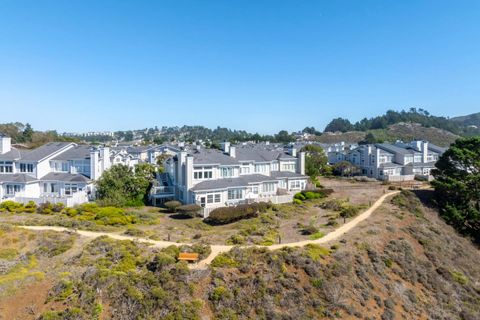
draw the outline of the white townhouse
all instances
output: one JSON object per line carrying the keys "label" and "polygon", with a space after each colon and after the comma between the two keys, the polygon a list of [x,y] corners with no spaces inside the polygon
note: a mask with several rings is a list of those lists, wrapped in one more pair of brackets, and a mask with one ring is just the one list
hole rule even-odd
{"label": "white townhouse", "polygon": [[31,201],[38,203],[50,202],[55,203],[63,202],[66,206],[71,206],[89,201],[94,190],[93,181],[99,178],[103,172],[111,166],[110,157],[110,152],[108,147],[93,148],[89,146],[66,142],[51,142],[32,150],[17,149],[11,146],[11,138],[4,136],[0,136],[0,201],[11,200],[24,203]]}
{"label": "white townhouse", "polygon": [[223,150],[197,148],[190,151],[181,151],[165,162],[166,171],[161,180],[162,184],[152,196],[154,203],[160,199],[176,198],[186,204],[197,203],[203,208],[203,216],[207,217],[210,211],[217,207],[228,206],[251,202],[270,201],[274,203],[283,203],[292,201],[294,193],[303,190],[307,185],[308,177],[304,175],[305,167],[305,154],[301,152],[297,154],[296,149],[291,149],[290,153],[284,152],[282,148],[266,145],[250,145],[232,146],[227,142],[222,145]]}
{"label": "white townhouse", "polygon": [[398,141],[394,144],[383,143],[363,145],[349,152],[332,154],[328,159],[334,163],[345,160],[359,167],[364,175],[381,180],[392,181],[404,181],[413,180],[416,176],[431,179],[431,170],[435,168],[436,162],[446,149],[435,145],[426,141],[413,141],[409,143],[405,143]]}

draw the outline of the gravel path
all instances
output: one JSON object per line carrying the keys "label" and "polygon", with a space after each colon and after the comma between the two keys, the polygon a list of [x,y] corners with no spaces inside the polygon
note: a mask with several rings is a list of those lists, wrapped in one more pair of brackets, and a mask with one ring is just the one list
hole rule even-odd
{"label": "gravel path", "polygon": [[[266,248],[272,250],[276,250],[285,247],[300,247],[309,244],[323,244],[338,238],[357,226],[361,222],[365,220],[384,202],[386,198],[398,193],[400,191],[393,191],[383,195],[368,209],[343,225],[319,239],[313,240],[307,240],[289,243],[266,246],[253,245],[241,246],[246,248],[253,247]],[[82,236],[92,238],[96,238],[100,236],[108,236],[114,239],[121,240],[131,240],[150,244],[156,247],[163,248],[173,245],[177,246],[186,245],[191,245],[188,243],[183,243],[164,241],[153,240],[146,238],[135,237],[124,235],[118,233],[100,232],[77,230],[62,227],[50,226],[18,226],[26,229],[39,231],[48,230],[62,232],[74,232]],[[221,253],[231,250],[235,246],[227,245],[211,245],[211,254],[205,259],[195,264],[190,265],[192,269],[200,269],[204,268],[211,263],[214,258]]]}

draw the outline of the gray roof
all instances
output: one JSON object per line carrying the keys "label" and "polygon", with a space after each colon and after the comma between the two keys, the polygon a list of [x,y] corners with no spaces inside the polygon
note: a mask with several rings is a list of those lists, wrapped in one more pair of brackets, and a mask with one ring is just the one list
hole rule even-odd
{"label": "gray roof", "polygon": [[87,183],[91,180],[89,178],[81,174],[74,174],[63,172],[51,172],[46,175],[39,180],[43,180],[55,181],[70,182],[80,182]]}
{"label": "gray roof", "polygon": [[0,174],[0,183],[10,182],[11,183],[26,183],[34,181],[36,181],[36,179],[26,174],[22,173],[17,173],[19,174]]}
{"label": "gray roof", "polygon": [[4,154],[0,154],[0,160],[3,160],[12,161],[21,159],[23,154],[24,154],[29,151],[15,148],[10,148],[12,149],[8,152]]}
{"label": "gray roof", "polygon": [[236,147],[236,158],[240,161],[268,162],[281,159],[297,159],[283,151],[283,149],[262,147],[256,146],[250,146],[240,146]]}
{"label": "gray roof", "polygon": [[32,161],[39,161],[64,148],[67,146],[73,144],[69,142],[51,142],[23,154],[21,160]]}
{"label": "gray roof", "polygon": [[412,154],[415,152],[411,149],[408,149],[397,146],[390,144],[382,143],[378,143],[380,144],[375,144],[376,147],[380,149],[385,150],[392,153],[405,154]]}
{"label": "gray roof", "polygon": [[66,161],[68,160],[89,159],[90,157],[90,146],[84,145],[78,145],[74,147],[73,147],[53,158],[53,160],[62,160]]}
{"label": "gray roof", "polygon": [[251,184],[256,184],[264,182],[276,182],[275,178],[264,175],[256,174],[252,174],[250,175],[246,175],[235,178],[220,179],[203,181],[194,186],[191,190],[193,191],[214,190],[225,189],[230,188],[241,187],[245,187]]}
{"label": "gray roof", "polygon": [[298,173],[287,171],[271,171],[270,174],[271,177],[276,178],[309,178],[306,176]]}
{"label": "gray roof", "polygon": [[198,165],[201,164],[205,165],[209,164],[232,165],[239,165],[238,161],[234,158],[227,155],[220,151],[213,149],[202,149],[198,150],[188,153],[193,156],[194,160],[194,165]]}
{"label": "gray roof", "polygon": [[431,143],[428,144],[428,149],[431,151],[435,152],[441,155],[442,154],[448,149],[446,148],[445,148],[435,145]]}

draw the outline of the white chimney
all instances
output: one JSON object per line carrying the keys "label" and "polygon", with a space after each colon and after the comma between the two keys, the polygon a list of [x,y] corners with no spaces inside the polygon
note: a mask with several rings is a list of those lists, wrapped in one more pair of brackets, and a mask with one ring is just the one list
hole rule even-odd
{"label": "white chimney", "polygon": [[99,156],[99,153],[97,149],[96,148],[92,148],[90,151],[90,179],[95,180],[97,180],[100,176]]}
{"label": "white chimney", "polygon": [[0,154],[4,154],[10,151],[11,149],[11,138],[0,134]]}
{"label": "white chimney", "polygon": [[230,149],[230,142],[226,141],[224,142],[222,142],[221,145],[223,151],[227,153],[229,153]]}
{"label": "white chimney", "polygon": [[299,152],[298,156],[297,167],[297,173],[304,175],[305,175],[305,152]]}
{"label": "white chimney", "polygon": [[229,149],[229,153],[230,157],[235,158],[236,156],[236,148],[233,146],[232,145]]}
{"label": "white chimney", "polygon": [[110,152],[109,147],[104,146],[100,151],[100,155],[102,159],[102,172],[109,169],[111,167]]}
{"label": "white chimney", "polygon": [[422,151],[423,163],[426,163],[428,159],[428,141],[422,141]]}
{"label": "white chimney", "polygon": [[297,157],[297,149],[292,147],[291,150],[291,156],[296,157]]}

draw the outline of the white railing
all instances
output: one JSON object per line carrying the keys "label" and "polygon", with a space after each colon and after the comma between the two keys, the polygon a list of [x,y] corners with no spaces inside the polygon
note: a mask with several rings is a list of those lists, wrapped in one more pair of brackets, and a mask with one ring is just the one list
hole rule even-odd
{"label": "white railing", "polygon": [[174,194],[175,192],[175,187],[173,186],[154,186],[151,191],[151,195],[170,194]]}
{"label": "white railing", "polygon": [[16,202],[24,203],[25,204],[32,201],[38,205],[44,203],[48,202],[53,204],[62,203],[68,207],[73,207],[73,206],[85,203],[89,201],[88,196],[85,192],[78,192],[71,195],[63,195],[63,196],[52,194],[43,194],[38,197],[32,197],[16,196],[10,199]]}
{"label": "white railing", "polygon": [[[203,218],[207,218],[213,210],[220,207],[224,207],[230,205],[236,205],[253,203],[266,202],[270,202],[274,204],[290,203],[293,199],[293,194],[288,194],[284,195],[276,195],[260,197],[253,199],[244,199],[233,202],[224,203],[227,205],[217,205],[213,207],[202,207],[201,214]],[[196,204],[201,206],[201,203],[197,201]]]}

